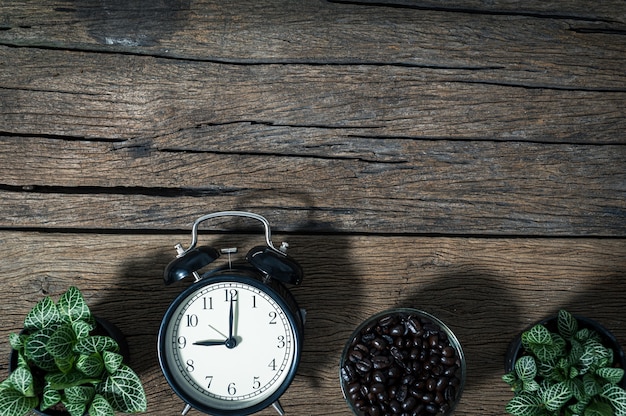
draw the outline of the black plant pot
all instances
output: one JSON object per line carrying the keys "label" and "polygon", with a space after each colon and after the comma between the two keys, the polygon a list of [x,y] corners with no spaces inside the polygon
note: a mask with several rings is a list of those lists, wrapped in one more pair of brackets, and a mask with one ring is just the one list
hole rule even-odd
{"label": "black plant pot", "polygon": [[[104,318],[94,317],[96,321],[96,328],[92,333],[92,335],[105,335],[114,339],[117,343],[120,349],[119,353],[124,357],[123,362],[127,363],[130,357],[128,344],[124,335],[119,329],[119,328]],[[70,414],[65,411],[50,410],[42,411],[33,408],[32,412],[38,415],[45,416],[67,416]],[[18,356],[17,351],[12,350],[9,360],[9,374],[17,367]]]}
{"label": "black plant pot", "polygon": [[[579,328],[585,328],[595,330],[601,337],[603,345],[613,350],[615,363],[621,368],[626,370],[626,355],[613,334],[598,322],[588,318],[574,315],[579,324]],[[521,341],[521,333],[510,343],[505,356],[505,373],[513,371],[515,363],[519,357],[523,354],[523,349]],[[555,316],[540,321],[528,328],[529,329],[538,324],[545,325],[547,329],[553,332],[557,332],[557,317]],[[626,375],[619,384],[622,388],[626,389]]]}

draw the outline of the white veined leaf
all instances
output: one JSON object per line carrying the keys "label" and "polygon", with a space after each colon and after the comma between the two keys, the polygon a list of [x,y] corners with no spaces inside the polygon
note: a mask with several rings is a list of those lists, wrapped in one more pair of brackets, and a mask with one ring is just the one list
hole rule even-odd
{"label": "white veined leaf", "polygon": [[123,355],[113,352],[105,351],[102,356],[103,357],[104,365],[108,373],[112,374],[116,372],[120,367],[122,363],[123,359]]}
{"label": "white veined leaf", "polygon": [[578,324],[576,319],[568,312],[564,310],[560,310],[558,313],[557,322],[558,331],[564,338],[569,339],[575,336],[575,335],[578,330]]}
{"label": "white veined leaf", "polygon": [[624,375],[624,369],[621,368],[605,367],[596,370],[596,374],[601,377],[608,381],[608,382],[612,384],[616,384],[620,382]]}
{"label": "white veined leaf", "polygon": [[47,371],[52,371],[56,370],[56,365],[53,356],[48,352],[46,347],[51,336],[54,332],[54,328],[45,328],[30,335],[27,339],[24,350],[25,356],[37,366]]}
{"label": "white veined leaf", "polygon": [[515,366],[515,371],[518,377],[524,381],[526,381],[534,379],[537,373],[537,369],[535,359],[531,356],[522,356],[516,361]]}
{"label": "white veined leaf", "polygon": [[505,373],[502,377],[502,380],[508,384],[508,385],[513,386],[516,382],[517,379],[514,371],[510,371],[512,372]]}
{"label": "white veined leaf", "polygon": [[70,416],[84,416],[86,409],[87,411],[87,407],[85,403],[71,402],[65,402],[64,400],[63,404],[65,405],[67,411],[69,412]]}
{"label": "white veined leaf", "polygon": [[95,378],[91,378],[86,376],[78,371],[73,371],[66,374],[61,372],[55,373],[49,373],[45,376],[45,380],[49,383],[51,389],[62,390],[73,386],[80,385],[90,383],[98,382],[99,380]]}
{"label": "white veined leaf", "polygon": [[41,300],[29,311],[24,320],[24,330],[31,332],[37,331],[41,329],[48,328],[57,325],[61,322],[61,316],[54,302],[48,297],[46,297]]}
{"label": "white veined leaf", "polygon": [[102,394],[112,406],[116,410],[120,412],[129,413],[144,412],[147,407],[147,403],[145,393],[143,387],[139,378],[130,367],[123,364],[116,373],[108,376],[106,380],[98,385],[99,389],[98,393]]}
{"label": "white veined leaf", "polygon": [[73,322],[81,320],[86,320],[91,316],[90,311],[81,293],[78,288],[72,286],[60,297],[57,304],[60,314],[68,318],[70,322]]}
{"label": "white veined leaf", "polygon": [[533,326],[530,330],[526,331],[522,334],[522,339],[524,343],[529,345],[532,350],[532,345],[552,345],[552,338],[549,330],[542,325],[538,324],[538,325]]}
{"label": "white veined leaf", "polygon": [[73,355],[73,348],[76,342],[76,336],[72,327],[69,323],[58,327],[50,337],[46,345],[47,350],[54,358],[65,359]]}
{"label": "white veined leaf", "polygon": [[57,325],[61,320],[59,312],[55,304],[49,297],[46,297],[40,301],[30,310],[25,319],[24,324],[24,330],[32,333],[32,332]]}
{"label": "white veined leaf", "polygon": [[85,354],[87,355],[95,353],[100,353],[104,351],[117,352],[119,351],[119,347],[116,341],[111,338],[107,336],[91,336],[81,339],[79,339],[75,346],[75,351],[81,354]]}
{"label": "white veined leaf", "polygon": [[542,396],[543,402],[547,410],[555,411],[561,408],[573,397],[573,393],[568,387],[566,383],[561,382],[553,385],[548,388],[542,392]]}
{"label": "white veined leaf", "polygon": [[583,376],[584,391],[587,396],[594,396],[600,394],[602,390],[602,386],[596,379],[594,376],[588,373]]}
{"label": "white veined leaf", "polygon": [[86,338],[89,334],[94,328],[94,326],[87,322],[80,320],[79,321],[75,321],[71,323],[73,329],[76,335],[76,338],[79,339]]}
{"label": "white veined leaf", "polygon": [[105,368],[103,360],[100,354],[95,353],[90,355],[81,355],[78,360],[76,364],[76,368],[88,377],[99,378]]}
{"label": "white veined leaf", "polygon": [[18,367],[10,374],[8,379],[11,385],[14,389],[18,391],[25,396],[34,396],[34,380],[32,375],[29,369],[25,367]]}
{"label": "white veined leaf", "polygon": [[92,403],[89,408],[89,416],[114,416],[114,409],[110,404],[102,395],[96,394]]}
{"label": "white veined leaf", "polygon": [[609,401],[615,410],[615,416],[626,416],[626,391],[618,386],[606,385],[601,395],[601,396],[609,400]]}
{"label": "white veined leaf", "polygon": [[506,406],[505,410],[512,415],[517,416],[534,416],[540,413],[541,407],[541,403],[538,397],[534,395],[528,394],[521,394],[514,397],[510,400]]}
{"label": "white veined leaf", "polygon": [[21,350],[24,346],[25,340],[26,342],[27,336],[25,335],[20,335],[15,333],[11,333],[10,335],[9,333],[9,341],[12,348],[12,349],[17,350]]}
{"label": "white veined leaf", "polygon": [[57,390],[53,389],[48,385],[46,385],[43,392],[42,399],[40,406],[40,410],[45,410],[59,403],[62,398],[60,392]]}
{"label": "white veined leaf", "polygon": [[95,394],[95,388],[91,386],[85,385],[78,385],[80,386],[75,386],[65,389],[64,392],[66,397],[65,400],[72,403],[81,403],[85,404],[91,401]]}
{"label": "white veined leaf", "polygon": [[0,416],[6,416],[23,415],[38,405],[38,399],[35,397],[26,397],[19,392],[13,389],[8,389],[0,391]]}

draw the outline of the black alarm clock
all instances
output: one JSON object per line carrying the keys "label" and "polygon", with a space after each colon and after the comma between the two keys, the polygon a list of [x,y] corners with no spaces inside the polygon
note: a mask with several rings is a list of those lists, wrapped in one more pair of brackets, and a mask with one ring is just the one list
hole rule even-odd
{"label": "black alarm clock", "polygon": [[[195,282],[174,299],[163,317],[158,336],[158,357],[163,374],[173,390],[185,403],[183,415],[193,408],[214,416],[249,415],[272,405],[282,416],[284,412],[278,400],[295,377],[302,351],[304,314],[284,284],[298,285],[302,279],[302,270],[298,263],[286,254],[287,244],[283,242],[278,249],[272,243],[269,221],[257,214],[240,211],[222,211],[202,216],[193,223],[191,245],[185,250],[177,243],[178,256],[164,270],[164,280],[167,285],[188,277],[194,278]],[[251,249],[240,264],[232,261],[236,248],[217,249],[206,246],[197,246],[199,224],[216,217],[244,217],[261,221],[265,230],[265,244]],[[228,254],[229,260],[226,265],[204,272],[198,272],[217,259],[222,254]]]}

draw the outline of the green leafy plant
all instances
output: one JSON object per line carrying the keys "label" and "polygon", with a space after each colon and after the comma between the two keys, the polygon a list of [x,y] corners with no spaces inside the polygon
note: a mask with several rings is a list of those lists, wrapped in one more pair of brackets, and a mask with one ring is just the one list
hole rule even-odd
{"label": "green leafy plant", "polygon": [[615,367],[613,350],[603,345],[600,335],[594,330],[587,328],[579,328],[579,323],[569,312],[562,310],[558,312],[557,323],[558,332],[552,332],[540,323],[522,334],[521,340],[524,353],[516,361],[513,370],[502,377],[512,388],[514,396],[507,404],[506,411],[515,416],[626,416],[626,391],[618,385],[624,375],[624,369]]}
{"label": "green leafy plant", "polygon": [[144,412],[147,406],[145,393],[140,380],[134,371],[123,362],[123,357],[119,352],[119,346],[113,338],[95,333],[97,325],[79,289],[71,287],[59,299],[56,305],[48,296],[41,301],[26,315],[22,334],[10,334],[10,344],[17,353],[17,366],[0,385],[0,416],[22,416],[34,408],[43,411],[64,409],[72,416],[82,416],[87,413],[91,416],[113,416],[115,411],[127,413]]}

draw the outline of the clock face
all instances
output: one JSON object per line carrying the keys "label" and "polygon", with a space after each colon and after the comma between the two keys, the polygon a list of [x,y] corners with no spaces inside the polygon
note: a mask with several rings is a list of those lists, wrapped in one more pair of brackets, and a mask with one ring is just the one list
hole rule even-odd
{"label": "clock face", "polygon": [[275,401],[285,389],[295,374],[301,341],[294,327],[293,317],[280,297],[270,288],[255,279],[238,277],[232,278],[211,278],[194,285],[175,300],[165,317],[159,335],[159,354],[164,374],[174,389],[184,400],[201,410],[217,414],[242,414],[245,409],[250,413],[260,410]]}

